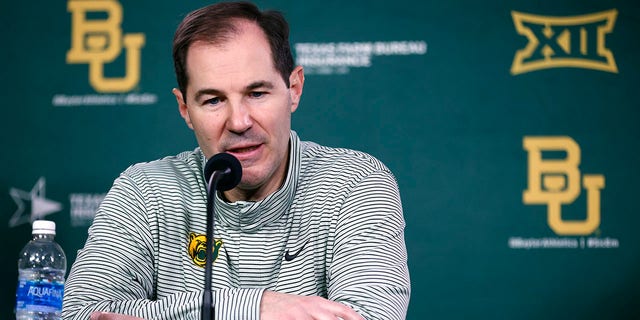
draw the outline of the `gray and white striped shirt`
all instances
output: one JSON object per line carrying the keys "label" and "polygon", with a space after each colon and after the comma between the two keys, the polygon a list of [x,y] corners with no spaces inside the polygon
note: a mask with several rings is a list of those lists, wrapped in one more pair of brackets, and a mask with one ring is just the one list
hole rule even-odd
{"label": "gray and white striped shirt", "polygon": [[[300,140],[292,130],[287,178],[280,189],[263,200],[256,202],[241,201],[230,203],[216,198],[215,235],[216,258],[212,273],[216,319],[259,319],[260,299],[264,290],[303,295],[317,295],[346,304],[368,319],[405,319],[410,290],[401,201],[394,175],[381,162],[362,152],[321,146]],[[148,319],[199,319],[204,283],[204,242],[206,231],[206,189],[203,175],[204,155],[197,149],[151,162],[133,165],[117,178],[97,213],[84,248],[80,250],[66,283],[63,313],[63,319],[88,319],[91,312],[97,310],[128,314]]]}

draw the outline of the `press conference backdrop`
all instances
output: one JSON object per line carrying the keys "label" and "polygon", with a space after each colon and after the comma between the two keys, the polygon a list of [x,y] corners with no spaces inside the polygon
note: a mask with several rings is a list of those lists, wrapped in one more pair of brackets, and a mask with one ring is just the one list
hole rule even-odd
{"label": "press conference backdrop", "polygon": [[[639,186],[640,140],[639,59],[640,6],[637,1],[532,0],[516,1],[272,1],[258,1],[259,7],[283,10],[292,27],[291,41],[297,63],[305,66],[306,84],[301,106],[293,117],[293,128],[306,140],[367,151],[385,162],[397,177],[403,200],[412,288],[408,319],[640,319],[640,225]],[[3,100],[0,200],[2,245],[0,318],[13,318],[18,252],[30,237],[30,221],[40,217],[58,223],[58,242],[65,248],[70,266],[83,244],[96,209],[118,174],[131,164],[195,149],[195,139],[180,117],[171,90],[176,84],[172,68],[171,41],[175,28],[185,14],[209,1],[60,1],[3,1],[0,5],[2,37],[0,88]]]}

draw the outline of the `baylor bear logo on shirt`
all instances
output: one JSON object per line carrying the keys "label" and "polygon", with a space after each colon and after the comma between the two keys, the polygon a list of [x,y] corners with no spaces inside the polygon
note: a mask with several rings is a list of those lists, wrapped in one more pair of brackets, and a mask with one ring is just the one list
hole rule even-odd
{"label": "baylor bear logo on shirt", "polygon": [[[189,235],[188,253],[192,261],[195,265],[200,267],[204,267],[206,262],[206,234],[198,234],[191,232]],[[214,256],[213,263],[217,259],[219,250],[223,243],[222,240],[215,240],[214,245],[213,256]]]}

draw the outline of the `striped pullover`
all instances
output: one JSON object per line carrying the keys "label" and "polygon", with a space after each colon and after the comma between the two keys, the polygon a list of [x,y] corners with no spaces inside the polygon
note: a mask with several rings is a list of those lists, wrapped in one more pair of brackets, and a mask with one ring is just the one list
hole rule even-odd
{"label": "striped pullover", "polygon": [[[401,203],[396,181],[389,169],[370,155],[353,150],[325,147],[309,142],[301,142],[295,132],[291,131],[289,164],[285,182],[279,190],[258,202],[241,201],[229,203],[216,196],[216,203],[212,284],[216,319],[259,319],[260,300],[264,290],[303,295],[317,295],[348,305],[367,319],[405,319],[409,300],[410,287]],[[89,319],[90,313],[97,310],[128,314],[147,319],[199,319],[203,294],[206,230],[206,191],[202,168],[206,160],[199,148],[192,151],[130,167],[117,178],[97,212],[84,247],[78,253],[65,286],[63,319]]]}

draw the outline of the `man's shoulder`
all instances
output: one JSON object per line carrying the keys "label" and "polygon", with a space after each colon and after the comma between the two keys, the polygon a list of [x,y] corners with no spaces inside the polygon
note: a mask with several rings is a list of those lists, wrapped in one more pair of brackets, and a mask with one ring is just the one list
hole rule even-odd
{"label": "man's shoulder", "polygon": [[370,172],[379,171],[389,171],[389,169],[378,159],[369,153],[353,149],[347,148],[323,146],[313,142],[305,141],[301,141],[301,155],[303,166],[308,166],[318,168],[330,169],[344,171],[344,169],[350,170],[354,172],[359,172],[366,171]]}
{"label": "man's shoulder", "polygon": [[164,176],[170,176],[191,175],[195,172],[200,172],[202,167],[202,155],[198,148],[191,151],[186,151],[173,155],[150,161],[137,163],[132,165],[125,170],[123,174],[131,176],[138,176],[143,175],[149,178],[152,177],[160,178]]}

